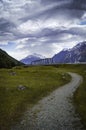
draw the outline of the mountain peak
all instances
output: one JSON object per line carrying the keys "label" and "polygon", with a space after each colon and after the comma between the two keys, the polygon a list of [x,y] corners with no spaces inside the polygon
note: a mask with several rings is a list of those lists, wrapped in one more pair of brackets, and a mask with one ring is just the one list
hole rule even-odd
{"label": "mountain peak", "polygon": [[39,58],[44,59],[46,57],[41,55],[42,54],[33,53],[32,55],[37,57],[41,57]]}
{"label": "mountain peak", "polygon": [[84,41],[77,44],[77,45],[72,48],[72,50],[80,49],[82,47],[86,46],[86,41]]}
{"label": "mountain peak", "polygon": [[34,53],[30,55],[29,55],[26,57],[20,60],[22,62],[26,64],[31,64],[32,62],[33,61],[38,60],[46,58],[40,54]]}
{"label": "mountain peak", "polygon": [[73,63],[86,62],[86,41],[84,41],[79,43],[71,49],[65,49],[67,50],[64,49],[60,52],[57,54],[53,56],[53,59],[55,63]]}

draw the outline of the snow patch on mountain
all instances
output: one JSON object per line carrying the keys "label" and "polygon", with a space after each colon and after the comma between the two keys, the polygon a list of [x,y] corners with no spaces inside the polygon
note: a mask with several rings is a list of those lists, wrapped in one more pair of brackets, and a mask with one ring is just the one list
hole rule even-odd
{"label": "snow patch on mountain", "polygon": [[39,59],[44,59],[45,57],[39,54],[35,53],[31,54],[33,55],[28,55],[28,56],[20,60],[22,62],[25,64],[31,64],[33,62],[31,61],[41,60]]}

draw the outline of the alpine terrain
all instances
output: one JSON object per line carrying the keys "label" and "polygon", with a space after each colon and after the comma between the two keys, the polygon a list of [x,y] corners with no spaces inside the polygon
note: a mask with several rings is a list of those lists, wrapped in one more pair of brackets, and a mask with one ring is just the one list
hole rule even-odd
{"label": "alpine terrain", "polygon": [[82,42],[78,44],[71,49],[70,49],[63,50],[57,54],[53,56],[54,63],[83,63],[84,62],[85,64],[86,60],[86,41]]}

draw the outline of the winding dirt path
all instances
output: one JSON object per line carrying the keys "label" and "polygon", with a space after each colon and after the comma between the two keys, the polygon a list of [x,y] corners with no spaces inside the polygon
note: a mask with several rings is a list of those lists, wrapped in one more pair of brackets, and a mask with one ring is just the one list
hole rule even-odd
{"label": "winding dirt path", "polygon": [[82,77],[80,75],[73,73],[68,73],[70,74],[72,78],[71,82],[59,88],[53,92],[48,96],[39,101],[37,105],[36,105],[30,110],[25,113],[22,121],[13,128],[10,130],[82,130],[83,128],[82,124],[81,124],[79,115],[75,112],[75,109],[71,101],[71,99],[73,96],[73,94],[79,85],[82,81]]}

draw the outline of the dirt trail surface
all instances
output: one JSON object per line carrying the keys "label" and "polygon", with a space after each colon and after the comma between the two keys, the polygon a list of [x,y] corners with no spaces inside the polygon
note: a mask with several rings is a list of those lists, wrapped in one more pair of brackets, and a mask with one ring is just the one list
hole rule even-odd
{"label": "dirt trail surface", "polygon": [[79,115],[75,112],[75,109],[71,101],[71,99],[73,96],[73,94],[79,85],[82,81],[82,77],[81,76],[74,73],[68,73],[70,74],[72,78],[71,82],[59,88],[53,92],[48,96],[39,101],[37,105],[35,105],[32,109],[27,111],[24,115],[23,120],[22,118],[21,122],[11,129],[12,130],[82,130],[82,129],[84,130],[82,124],[81,124]]}

